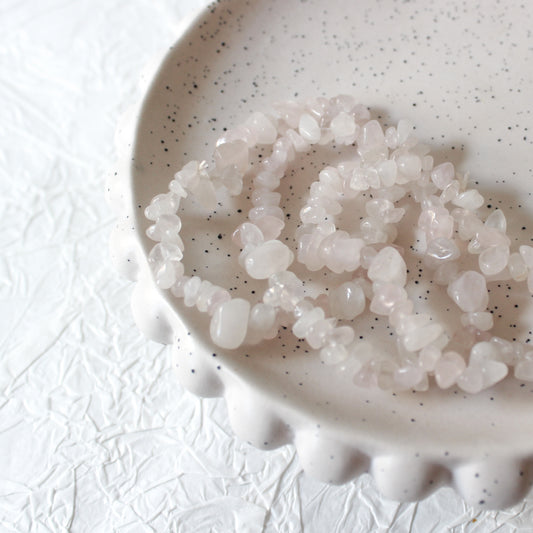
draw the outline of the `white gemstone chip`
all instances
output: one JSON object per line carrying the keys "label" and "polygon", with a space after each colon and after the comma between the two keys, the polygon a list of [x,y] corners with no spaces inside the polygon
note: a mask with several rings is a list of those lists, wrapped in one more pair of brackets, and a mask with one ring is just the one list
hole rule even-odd
{"label": "white gemstone chip", "polygon": [[354,282],[346,282],[329,292],[329,304],[332,315],[339,319],[351,320],[362,313],[365,308],[365,295],[361,286]]}
{"label": "white gemstone chip", "polygon": [[246,336],[248,324],[250,308],[249,302],[243,299],[236,298],[221,304],[216,310],[211,319],[210,326],[210,332],[211,338],[215,344],[225,349],[236,349],[242,344]]}
{"label": "white gemstone chip", "polygon": [[255,279],[267,279],[272,275],[286,270],[294,260],[294,253],[284,244],[277,240],[269,240],[257,246],[247,254],[244,262],[244,266],[248,274]]}
{"label": "white gemstone chip", "polygon": [[224,143],[217,146],[214,153],[214,158],[217,169],[221,170],[230,167],[236,167],[240,172],[244,172],[248,169],[249,163],[249,151],[247,143],[240,140]]}
{"label": "white gemstone chip", "polygon": [[489,300],[485,277],[481,274],[475,271],[468,271],[463,273],[450,284],[447,291],[450,297],[463,311],[471,313],[485,310],[488,304]]}
{"label": "white gemstone chip", "polygon": [[299,124],[299,134],[303,139],[311,144],[316,144],[320,139],[321,135],[321,131],[319,125],[315,119],[311,115],[307,114],[303,114],[300,119]]}
{"label": "white gemstone chip", "polygon": [[491,246],[481,252],[479,256],[479,265],[481,272],[487,276],[498,274],[504,270],[508,263],[510,252],[508,246],[500,245],[494,245],[496,246]]}
{"label": "white gemstone chip", "polygon": [[406,350],[414,352],[420,350],[433,342],[442,334],[443,330],[442,326],[438,324],[429,324],[407,333],[403,339],[403,343]]}
{"label": "white gemstone chip", "polygon": [[270,119],[264,114],[260,112],[254,112],[246,122],[246,124],[257,136],[257,144],[273,144],[276,140],[277,136],[277,132],[276,128]]}
{"label": "white gemstone chip", "polygon": [[449,351],[444,353],[440,359],[436,362],[435,369],[435,378],[438,386],[443,389],[446,389],[452,386],[457,380],[465,369],[466,365],[462,356],[456,352],[452,351]]}
{"label": "white gemstone chip", "polygon": [[451,184],[455,177],[455,170],[453,164],[450,162],[445,162],[435,167],[431,173],[431,179],[433,182],[439,189],[444,190],[447,186]]}
{"label": "white gemstone chip", "polygon": [[393,283],[401,286],[405,285],[407,277],[407,269],[405,261],[398,251],[394,247],[387,246],[378,252],[374,258],[368,270],[368,276],[371,281],[378,282]]}

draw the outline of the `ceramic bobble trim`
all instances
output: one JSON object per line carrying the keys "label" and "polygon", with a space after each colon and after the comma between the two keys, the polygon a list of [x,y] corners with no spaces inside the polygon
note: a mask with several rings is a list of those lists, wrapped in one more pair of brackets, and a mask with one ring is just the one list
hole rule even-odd
{"label": "ceramic bobble trim", "polygon": [[[473,394],[494,385],[505,377],[512,366],[516,379],[533,381],[533,354],[523,343],[507,341],[489,333],[493,326],[492,314],[486,311],[489,301],[487,281],[510,279],[526,282],[533,294],[533,247],[523,246],[511,253],[504,212],[496,210],[483,222],[475,212],[485,201],[476,189],[466,189],[466,181],[448,161],[435,167],[427,146],[417,142],[410,122],[402,121],[386,130],[348,95],[330,99],[320,98],[301,103],[288,102],[277,105],[274,118],[256,112],[242,125],[227,132],[217,142],[211,167],[205,162],[191,161],[175,174],[167,193],[155,196],[145,211],[146,218],[156,222],[146,230],[149,237],[158,242],[147,257],[157,285],[211,316],[210,333],[213,342],[224,349],[236,349],[244,343],[254,344],[277,336],[280,325],[291,327],[296,338],[304,338],[313,349],[320,350],[322,361],[351,369],[356,385],[398,390],[428,390],[430,376],[443,389],[456,385]],[[186,276],[182,262],[184,246],[180,236],[181,220],[177,214],[181,201],[190,194],[207,209],[215,209],[218,190],[223,188],[235,196],[242,194],[243,178],[250,173],[250,148],[272,145],[271,155],[263,160],[253,179],[252,205],[247,220],[236,228],[232,239],[241,249],[238,261],[251,278],[269,281],[261,302],[252,305],[242,298],[232,298],[227,290],[197,276]],[[297,260],[313,272],[325,268],[335,273],[354,272],[354,278],[328,290],[328,300],[307,298],[304,284],[289,268],[296,256],[278,237],[285,226],[280,193],[275,192],[297,153],[306,152],[314,145],[356,146],[357,154],[348,161],[322,169],[300,214],[302,224],[294,235],[298,243]],[[462,310],[460,331],[450,332],[426,314],[416,313],[406,289],[407,269],[402,249],[394,243],[406,208],[396,206],[397,201],[408,198],[419,205],[417,248],[436,283],[447,287],[448,296]],[[370,312],[387,318],[397,336],[398,354],[386,356],[367,343],[354,342],[355,334],[351,325],[337,325],[338,320],[352,321],[365,310],[368,298]],[[345,200],[365,197],[365,216],[361,219],[359,231],[351,235],[335,226],[336,216],[342,213]],[[478,256],[478,270],[460,271],[459,260],[464,253]]]}

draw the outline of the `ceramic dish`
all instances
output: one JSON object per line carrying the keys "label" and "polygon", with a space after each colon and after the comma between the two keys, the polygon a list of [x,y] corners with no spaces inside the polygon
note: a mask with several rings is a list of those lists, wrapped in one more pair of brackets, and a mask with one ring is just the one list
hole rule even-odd
{"label": "ceramic dish", "polygon": [[[112,238],[112,250],[118,269],[136,282],[132,304],[136,321],[149,338],[172,344],[180,383],[201,396],[224,396],[236,435],[263,449],[294,442],[305,472],[324,481],[340,484],[368,470],[385,496],[397,500],[418,500],[442,484],[454,485],[469,503],[501,508],[519,500],[531,486],[531,455],[533,451],[533,385],[510,378],[475,396],[456,389],[396,394],[354,387],[348,374],[322,364],[287,332],[274,341],[231,351],[218,350],[209,340],[207,319],[153,284],[146,257],[154,243],[144,235],[149,223],[142,214],[153,195],[166,191],[173,174],[190,159],[209,159],[216,138],[228,127],[239,124],[254,110],[268,110],[272,101],[350,93],[388,124],[405,117],[417,125],[417,137],[430,144],[435,159],[452,161],[460,170],[469,172],[491,207],[504,209],[515,244],[529,243],[533,226],[533,201],[530,193],[533,176],[533,119],[529,109],[533,87],[531,9],[521,2],[486,2],[482,8],[462,2],[273,0],[261,2],[223,0],[203,11],[187,28],[161,64],[137,113],[133,113],[134,141],[128,145],[130,126],[121,127],[122,161],[110,183],[110,198],[121,218]],[[250,206],[246,197],[223,205],[213,217],[190,209],[184,216],[183,238],[187,247],[186,269],[249,298],[257,286],[244,283],[230,235]],[[504,282],[493,290],[498,335],[529,342],[532,320],[531,295]],[[301,182],[284,184],[285,209],[297,214],[311,171],[304,170]],[[384,325],[367,322],[359,331],[365,339],[388,333]],[[306,169],[318,161],[307,160]]]}

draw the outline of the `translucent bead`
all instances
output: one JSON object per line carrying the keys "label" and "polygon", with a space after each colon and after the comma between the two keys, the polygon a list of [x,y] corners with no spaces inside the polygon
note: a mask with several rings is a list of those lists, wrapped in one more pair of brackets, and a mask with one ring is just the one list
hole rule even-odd
{"label": "translucent bead", "polygon": [[393,283],[402,286],[406,284],[407,268],[404,259],[395,248],[388,246],[379,251],[373,260],[368,271],[368,276],[371,281],[378,282]]}
{"label": "translucent bead", "polygon": [[179,207],[180,201],[180,197],[170,191],[169,193],[159,194],[154,197],[146,208],[144,212],[146,218],[153,221],[157,220],[162,215],[174,215]]}
{"label": "translucent bead", "polygon": [[434,341],[442,334],[443,330],[439,324],[429,324],[408,333],[404,336],[403,341],[404,346],[407,350],[412,352],[420,350]]}
{"label": "translucent bead", "polygon": [[421,368],[425,371],[430,372],[434,371],[437,363],[441,357],[442,353],[440,349],[433,344],[429,344],[423,348],[420,352],[419,357],[419,364]]}
{"label": "translucent bead", "polygon": [[280,186],[280,179],[283,174],[282,172],[280,177],[279,172],[275,172],[264,170],[257,174],[253,181],[254,185],[258,187],[262,187],[267,189],[274,190]]}
{"label": "translucent bead", "polygon": [[430,324],[430,315],[423,313],[418,314],[409,314],[402,317],[395,322],[395,328],[397,333],[401,336],[403,336],[416,331]]}
{"label": "translucent bead", "polygon": [[529,351],[524,355],[523,359],[518,362],[514,368],[514,375],[516,379],[527,381],[533,381],[533,352]]}
{"label": "translucent bead", "polygon": [[506,218],[504,214],[500,209],[496,209],[489,215],[485,221],[485,226],[495,229],[505,234],[507,227],[507,223]]}
{"label": "translucent bead", "polygon": [[228,167],[219,171],[216,180],[218,181],[217,188],[223,187],[227,189],[228,193],[232,196],[237,196],[242,193],[243,183],[242,175],[237,168],[232,166],[233,167]]}
{"label": "translucent bead", "polygon": [[319,247],[324,238],[324,236],[317,231],[306,234],[300,236],[298,242],[298,252],[297,256],[300,263],[305,264],[310,271],[317,271],[324,267],[324,261],[319,254]]}
{"label": "translucent bead", "polygon": [[427,173],[428,172],[432,170],[434,165],[434,160],[432,156],[430,155],[425,155],[421,158],[422,162],[422,171]]}
{"label": "translucent bead", "polygon": [[485,277],[480,273],[473,271],[468,271],[463,273],[453,281],[448,287],[447,292],[451,299],[465,312],[471,312],[484,311],[488,304],[489,299]]}
{"label": "translucent bead", "polygon": [[211,295],[217,290],[217,286],[213,285],[210,281],[206,280],[202,280],[194,304],[200,312],[207,312],[208,308],[208,301]]}
{"label": "translucent bead", "polygon": [[369,120],[370,118],[370,113],[368,109],[368,108],[361,104],[357,104],[351,111],[356,121],[360,124],[365,122]]}
{"label": "translucent bead", "polygon": [[482,251],[479,257],[479,267],[482,273],[488,276],[497,274],[503,271],[507,265],[510,253],[508,246],[500,245],[494,245],[496,246],[491,246]]}
{"label": "translucent bead", "polygon": [[321,134],[321,130],[319,125],[317,121],[309,114],[305,113],[301,115],[298,126],[300,135],[303,139],[311,144],[317,144],[320,140]]}
{"label": "translucent bead", "polygon": [[480,251],[491,246],[496,246],[500,245],[509,247],[511,243],[509,237],[497,230],[493,228],[485,226],[482,226],[476,234],[476,239],[478,242]]}
{"label": "translucent bead", "polygon": [[190,278],[191,277],[183,275],[177,279],[170,289],[171,292],[175,297],[179,298],[183,298],[184,295],[183,290],[184,286]]}
{"label": "translucent bead", "polygon": [[533,268],[533,247],[526,245],[521,245],[519,248],[519,252],[523,260],[529,269]]}
{"label": "translucent bead", "polygon": [[331,271],[338,273],[355,271],[360,265],[360,258],[361,250],[366,243],[361,239],[355,238],[347,238],[347,233],[345,237],[345,232],[338,231],[324,238],[319,247],[319,253],[320,257]]}
{"label": "translucent bead", "polygon": [[248,253],[244,261],[244,266],[248,274],[255,279],[266,279],[273,274],[286,270],[294,260],[294,254],[287,246],[280,241],[276,240],[269,240],[259,245]]}
{"label": "translucent bead", "polygon": [[400,329],[403,332],[405,328],[404,325],[406,322],[407,317],[412,316],[414,306],[412,301],[408,300],[400,303],[394,306],[389,315],[389,322],[392,327],[396,330]]}
{"label": "translucent bead", "polygon": [[180,182],[174,179],[169,183],[169,190],[174,193],[174,194],[180,198],[185,198],[189,195],[188,194],[186,190]]}
{"label": "translucent bead", "polygon": [[409,365],[407,366],[403,366],[395,369],[393,378],[396,386],[401,390],[409,390],[414,388],[417,384],[421,382],[425,374],[422,368],[414,366]]}
{"label": "translucent bead", "polygon": [[370,246],[364,246],[361,250],[361,265],[364,269],[368,270],[372,262],[376,256],[378,252],[374,247]]}
{"label": "translucent bead", "polygon": [[380,389],[385,390],[394,390],[396,387],[395,379],[395,374],[398,368],[396,362],[389,360],[383,360],[379,361],[372,361],[368,364],[372,367],[374,367],[377,374],[377,384]]}
{"label": "translucent bead", "polygon": [[308,151],[311,145],[300,135],[293,129],[289,129],[285,134],[291,142],[293,146],[295,151],[300,153]]}
{"label": "translucent bead", "polygon": [[457,380],[458,386],[463,390],[472,394],[476,394],[482,390],[492,386],[505,378],[508,372],[508,367],[504,363],[490,360],[477,365],[469,365]]}
{"label": "translucent bead", "polygon": [[351,327],[347,326],[339,326],[341,327],[336,327],[330,331],[327,337],[327,342],[331,344],[347,346],[353,342],[355,335],[354,331]]}
{"label": "translucent bead", "polygon": [[285,222],[276,216],[265,215],[260,218],[255,220],[255,224],[260,230],[264,237],[264,241],[272,240],[276,239],[280,234],[285,226]]}
{"label": "translucent bead", "polygon": [[483,224],[477,216],[470,212],[462,209],[455,209],[452,214],[457,221],[457,226],[459,238],[463,240],[469,240],[476,236],[483,226]]}
{"label": "translucent bead", "polygon": [[169,243],[158,243],[152,249],[148,255],[148,262],[153,273],[156,283],[161,289],[169,289],[183,273],[183,266],[180,262],[183,256],[182,249],[177,245]]}
{"label": "translucent bead", "polygon": [[400,119],[397,125],[398,143],[401,145],[407,142],[409,138],[412,134],[414,130],[414,126],[411,121],[404,119]]}
{"label": "translucent bead", "polygon": [[531,269],[528,274],[527,281],[527,286],[530,293],[533,294],[533,269]]}
{"label": "translucent bead", "polygon": [[276,128],[270,119],[264,114],[259,112],[255,112],[249,117],[245,123],[254,133],[256,137],[256,143],[261,145],[262,144],[270,145],[274,143],[277,137],[277,132]]}
{"label": "translucent bead", "polygon": [[214,314],[220,305],[231,300],[231,296],[227,290],[221,287],[213,286],[213,291],[209,295],[207,299],[207,311],[210,317]]}
{"label": "translucent bead", "polygon": [[396,306],[401,302],[407,300],[408,296],[407,293],[403,287],[390,283],[374,283],[374,295],[371,301],[370,307],[370,311],[376,314],[381,315],[388,316],[395,306]]}
{"label": "translucent bead", "polygon": [[522,257],[519,252],[515,252],[510,254],[507,266],[512,279],[518,282],[527,280],[528,274],[528,268]]}
{"label": "translucent bead", "polygon": [[421,158],[416,155],[412,154],[403,154],[398,157],[396,161],[397,167],[403,178],[399,183],[416,180],[420,178],[422,166]]}
{"label": "translucent bead", "polygon": [[498,353],[497,359],[510,365],[514,365],[517,360],[521,357],[522,353],[520,344],[515,342],[514,343],[502,338],[493,335],[489,342],[495,346]]}
{"label": "translucent bead", "polygon": [[393,242],[394,240],[394,234],[390,234],[389,231],[392,228],[386,224],[382,218],[374,217],[366,217],[361,220],[360,225],[361,234],[363,238],[367,243],[371,244]]}
{"label": "translucent bead", "polygon": [[348,355],[348,352],[345,346],[336,344],[328,344],[322,348],[320,352],[320,357],[323,362],[327,365],[335,365],[340,363],[347,359]]}
{"label": "translucent bead", "polygon": [[322,319],[317,321],[310,325],[305,338],[306,342],[314,349],[318,349],[322,347],[326,344],[328,336],[335,326],[335,319],[331,318],[329,319]]}
{"label": "translucent bead", "polygon": [[385,134],[385,142],[387,147],[393,150],[397,148],[399,144],[399,137],[397,131],[395,127],[390,127],[386,129]]}
{"label": "translucent bead", "polygon": [[247,245],[251,245],[256,246],[260,244],[265,240],[263,235],[260,229],[256,225],[249,222],[244,222],[237,227],[232,236],[232,239],[235,244],[241,248],[243,248]]}
{"label": "translucent bead", "polygon": [[210,335],[213,342],[218,346],[225,349],[236,349],[241,345],[246,337],[250,310],[250,305],[248,301],[239,298],[235,298],[218,306],[211,319],[210,326]]}
{"label": "translucent bead", "polygon": [[205,163],[196,161],[190,161],[179,171],[174,175],[174,180],[181,185],[186,189],[190,189],[192,187],[197,183],[200,178],[201,173],[205,166]]}
{"label": "translucent bead", "polygon": [[440,190],[444,190],[447,186],[451,184],[455,177],[455,168],[451,162],[447,162],[440,164],[434,168],[430,175],[432,181]]}
{"label": "translucent bead", "polygon": [[467,326],[471,325],[481,331],[487,331],[493,328],[493,315],[489,312],[475,312],[473,313],[466,313],[461,316],[461,322],[463,326]]}
{"label": "translucent bead", "polygon": [[457,180],[453,180],[450,184],[446,186],[439,197],[443,205],[449,202],[453,202],[457,198],[461,191],[461,183]]}
{"label": "translucent bead", "polygon": [[365,209],[367,213],[370,217],[382,217],[388,212],[394,209],[394,204],[390,201],[386,199],[373,199],[365,202]]}
{"label": "translucent bead", "polygon": [[271,338],[277,334],[276,319],[276,310],[271,306],[260,302],[253,306],[250,312],[246,341],[251,344],[256,344],[262,341],[260,340]]}
{"label": "translucent bead", "polygon": [[331,131],[335,139],[335,142],[348,145],[353,143],[356,139],[358,126],[355,122],[353,116],[345,112],[341,112],[331,121],[330,128],[331,126]]}
{"label": "translucent bead", "polygon": [[395,161],[391,159],[383,161],[377,164],[376,169],[378,176],[383,187],[392,187],[396,183],[398,171],[397,166]]}
{"label": "translucent bead", "polygon": [[257,132],[252,128],[250,128],[246,123],[225,131],[223,135],[217,139],[217,145],[237,141],[242,141],[246,142],[247,146],[251,148],[257,144],[258,136]]}
{"label": "translucent bead", "polygon": [[217,146],[214,152],[214,158],[217,169],[221,170],[228,167],[236,167],[241,172],[246,172],[249,165],[249,151],[247,143],[241,140],[237,140],[235,141],[221,144]]}
{"label": "translucent bead", "polygon": [[440,237],[430,241],[427,246],[426,255],[433,260],[432,265],[436,266],[440,263],[454,260],[460,257],[460,252],[455,242],[451,239]]}
{"label": "translucent bead", "polygon": [[295,322],[293,326],[292,331],[296,338],[305,338],[309,331],[311,326],[316,322],[325,318],[325,314],[323,310],[319,307],[313,307],[310,311],[304,312],[300,318]]}
{"label": "translucent bead", "polygon": [[255,206],[279,206],[281,199],[281,194],[270,190],[261,188],[262,189],[255,189],[252,194],[252,204]]}
{"label": "translucent bead", "polygon": [[325,210],[327,215],[332,215],[334,216],[342,213],[343,209],[341,204],[337,201],[327,197],[321,196],[323,197],[310,197],[307,205],[315,207],[321,207]]}
{"label": "translucent bead", "polygon": [[327,213],[324,207],[319,206],[315,206],[305,205],[300,211],[300,220],[305,224],[317,224],[324,220],[327,216]]}
{"label": "translucent bead", "polygon": [[443,353],[442,357],[435,363],[435,379],[437,384],[441,389],[445,389],[449,388],[456,383],[457,379],[461,376],[466,367],[464,358],[456,352],[452,351]]}
{"label": "translucent bead", "polygon": [[380,124],[377,120],[369,120],[363,127],[359,136],[358,141],[359,148],[365,151],[373,148],[377,146],[385,145],[385,137],[382,128]]}
{"label": "translucent bead", "polygon": [[288,163],[294,160],[295,156],[295,151],[290,140],[286,137],[280,137],[274,144],[272,150],[271,159],[279,163],[285,167]]}
{"label": "translucent bead", "polygon": [[342,194],[343,190],[343,181],[337,169],[333,167],[327,167],[320,171],[319,176],[319,181],[328,187],[332,190],[338,195]]}
{"label": "translucent bead", "polygon": [[197,276],[193,276],[186,282],[183,289],[184,295],[184,303],[187,307],[191,307],[195,305],[197,300],[198,295],[202,284],[202,280]]}
{"label": "translucent bead", "polygon": [[260,219],[266,216],[275,217],[284,220],[285,216],[284,212],[279,206],[273,205],[263,205],[254,207],[248,212],[248,217],[251,222],[255,222]]}
{"label": "translucent bead", "polygon": [[345,282],[329,292],[329,305],[332,315],[338,319],[351,320],[362,313],[365,308],[365,295],[363,290],[359,284],[352,282]]}
{"label": "translucent bead", "polygon": [[217,204],[216,192],[214,186],[213,182],[209,178],[201,177],[194,187],[191,187],[191,192],[193,193],[195,201],[199,203],[203,208],[211,211],[215,209]]}
{"label": "translucent bead", "polygon": [[182,226],[180,218],[174,214],[169,215],[163,215],[159,216],[156,223],[147,229],[147,236],[153,240],[165,242],[178,245],[183,250],[183,244],[180,235],[180,231]]}
{"label": "translucent bead", "polygon": [[418,225],[426,234],[429,240],[440,238],[450,239],[452,237],[454,228],[454,219],[449,213],[447,209],[440,207],[434,207],[432,208],[424,209],[421,213],[418,220]]}
{"label": "translucent bead", "polygon": [[484,199],[482,195],[475,189],[471,189],[461,193],[454,199],[452,201],[453,204],[459,207],[473,211],[481,207],[484,203]]}

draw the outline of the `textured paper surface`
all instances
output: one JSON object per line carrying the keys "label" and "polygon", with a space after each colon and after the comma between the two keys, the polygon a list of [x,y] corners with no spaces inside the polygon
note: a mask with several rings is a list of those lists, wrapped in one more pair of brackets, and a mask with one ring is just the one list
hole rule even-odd
{"label": "textured paper surface", "polygon": [[140,97],[138,81],[144,65],[172,44],[186,16],[206,3],[201,0],[140,0],[8,1],[0,3],[0,199],[2,218],[0,266],[0,531],[10,532],[269,532],[491,532],[532,531],[532,499],[503,512],[480,512],[466,506],[451,489],[443,489],[420,504],[398,504],[381,499],[368,475],[339,488],[315,482],[301,472],[293,447],[287,446],[271,452],[258,451],[233,436],[222,400],[201,400],[181,389],[171,369],[169,350],[141,337],[130,312],[131,283],[119,278],[110,264],[107,244],[114,217],[104,200],[104,172],[114,159],[113,137],[119,116]]}

